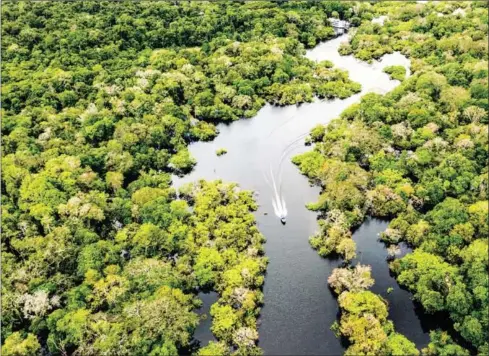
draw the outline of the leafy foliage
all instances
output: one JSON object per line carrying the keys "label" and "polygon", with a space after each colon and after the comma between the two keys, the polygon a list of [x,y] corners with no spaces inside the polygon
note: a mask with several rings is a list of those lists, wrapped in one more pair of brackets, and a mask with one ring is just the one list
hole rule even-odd
{"label": "leafy foliage", "polygon": [[217,150],[216,149],[216,154],[217,156],[221,156],[225,154],[227,154],[227,150],[225,148],[221,148]]}
{"label": "leafy foliage", "polygon": [[266,264],[262,246],[264,239],[257,229],[251,212],[257,208],[250,193],[223,182],[197,182],[176,192],[171,186],[171,174],[184,175],[197,163],[186,148],[191,141],[213,139],[217,134],[216,123],[252,116],[267,102],[283,105],[311,101],[314,96],[347,97],[361,88],[349,80],[347,73],[332,67],[330,62],[316,63],[304,58],[305,49],[336,35],[326,18],[333,14],[350,18],[352,5],[335,2],[244,2],[85,2],[11,2],[2,7],[2,254],[2,351],[7,354],[34,354],[41,349],[52,354],[108,354],[173,355],[193,349],[193,331],[199,321],[194,309],[200,305],[195,295],[201,289],[214,289],[221,297],[212,308],[213,331],[218,341],[201,349],[200,354],[235,354],[258,354],[256,323],[263,297],[261,292]]}
{"label": "leafy foliage", "polygon": [[405,79],[406,75],[406,68],[402,66],[388,66],[383,69],[383,71],[386,73],[390,75],[391,79],[395,79],[401,81],[403,81]]}
{"label": "leafy foliage", "polygon": [[[382,239],[392,245],[404,240],[415,248],[414,252],[390,264],[400,283],[409,288],[428,313],[447,312],[461,336],[482,354],[487,352],[488,265],[487,254],[488,235],[488,142],[487,138],[488,110],[487,88],[488,30],[487,4],[478,2],[454,2],[402,3],[380,2],[362,7],[361,23],[349,42],[341,47],[341,54],[352,54],[358,59],[370,61],[397,50],[410,57],[412,75],[405,79],[405,70],[397,67],[388,67],[383,70],[402,82],[397,88],[385,95],[370,93],[344,111],[341,116],[324,127],[317,127],[310,133],[315,149],[293,158],[303,173],[323,188],[317,203],[308,205],[312,209],[322,211],[321,231],[311,238],[311,244],[323,256],[338,252],[339,241],[336,223],[332,223],[331,216],[341,216],[341,236],[345,236],[368,215],[391,218],[390,226],[382,235]],[[423,353],[428,354],[465,354],[465,350],[450,340],[445,334],[433,332],[431,345]],[[391,353],[396,353],[402,344],[393,336]],[[386,16],[383,25],[369,21],[377,16]],[[353,335],[351,329],[344,327],[340,331],[349,337]],[[380,321],[368,325],[373,329],[379,325]],[[359,353],[376,351],[355,349]]]}
{"label": "leafy foliage", "polygon": [[340,330],[343,335],[348,338],[351,343],[350,347],[346,350],[345,355],[357,355],[378,354],[397,355],[401,354],[418,355],[419,353],[414,344],[403,336],[395,332],[392,323],[386,319],[388,314],[386,302],[379,296],[369,291],[354,292],[346,291],[340,295],[338,300],[342,313],[340,323]]}

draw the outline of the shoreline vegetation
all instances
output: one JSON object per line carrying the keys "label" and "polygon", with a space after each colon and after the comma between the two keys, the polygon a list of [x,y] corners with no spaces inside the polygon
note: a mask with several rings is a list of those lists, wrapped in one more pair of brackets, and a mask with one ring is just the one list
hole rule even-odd
{"label": "shoreline vegetation", "polygon": [[[321,256],[340,254],[347,265],[356,255],[356,246],[350,231],[363,222],[367,215],[391,219],[388,229],[382,235],[382,239],[393,251],[401,241],[407,243],[415,250],[400,259],[391,258],[390,267],[397,277],[398,283],[411,291],[426,313],[447,312],[455,329],[470,351],[454,342],[446,332],[435,330],[430,333],[431,343],[420,352],[424,355],[466,355],[470,353],[487,354],[488,304],[488,200],[488,128],[488,15],[487,4],[476,2],[403,3],[402,7],[393,2],[382,2],[369,7],[370,18],[383,18],[382,24],[363,21],[348,42],[342,45],[340,53],[368,61],[379,58],[384,54],[399,51],[410,58],[412,75],[406,79],[404,68],[388,67],[383,70],[402,84],[386,95],[368,94],[344,111],[339,118],[325,126],[319,125],[311,131],[309,141],[314,144],[313,150],[294,157],[293,161],[310,180],[323,188],[317,202],[308,205],[309,209],[321,212],[320,231],[309,240]],[[332,327],[351,342],[345,354],[419,354],[413,344],[400,335],[393,332],[382,298],[367,290],[373,283],[368,266],[357,265],[336,269],[327,281],[339,296],[341,320]]]}
{"label": "shoreline vegetation", "polygon": [[[357,251],[350,232],[369,215],[392,219],[382,238],[393,250],[401,240],[413,246],[414,252],[389,263],[400,285],[407,287],[428,313],[447,312],[460,336],[480,354],[488,354],[487,208],[488,100],[487,4],[483,2],[396,3],[312,2],[108,2],[88,1],[80,2],[11,2],[2,5],[2,351],[6,355],[74,354],[175,355],[185,352],[200,355],[261,355],[257,319],[264,301],[262,291],[267,262],[263,246],[266,237],[259,232],[253,213],[257,208],[252,193],[222,180],[193,182],[175,190],[170,175],[186,175],[197,163],[186,148],[192,141],[210,141],[218,134],[216,124],[254,116],[264,104],[289,105],[311,102],[315,98],[348,98],[362,88],[328,60],[317,63],[304,57],[305,50],[336,36],[327,18],[347,19],[354,28],[351,39],[340,50],[367,62],[398,50],[411,59],[411,75],[397,65],[384,70],[402,83],[387,95],[368,94],[326,126],[316,126],[309,136],[314,149],[292,159],[302,173],[324,188],[317,202],[307,207],[321,213],[320,231],[309,240],[322,257],[338,253],[345,261],[327,280],[337,295],[342,317],[332,328],[350,341],[345,354],[420,354],[413,343],[395,331],[385,300],[367,289],[373,285],[369,266],[349,266]],[[192,335],[198,324],[199,290],[218,292],[218,301],[211,306],[213,342],[198,346]],[[470,353],[442,331],[433,331],[424,355],[462,355]],[[382,16],[382,23],[372,24],[371,19]]]}
{"label": "shoreline vegetation", "polygon": [[[253,116],[266,103],[286,105],[312,101],[313,97],[347,97],[360,90],[359,85],[349,80],[347,72],[334,68],[328,61],[316,63],[304,57],[305,49],[336,36],[327,17],[349,18],[355,15],[351,5],[339,3],[211,2],[81,2],[19,2],[2,5],[2,353],[6,355],[59,354],[124,354],[174,355],[185,352],[207,355],[260,355],[256,320],[263,302],[262,288],[267,260],[263,252],[264,237],[259,233],[252,212],[257,208],[251,194],[231,183],[200,181],[176,191],[171,185],[171,174],[183,175],[191,171],[196,162],[186,147],[194,140],[211,140],[217,135],[216,124]],[[199,347],[191,337],[199,321],[195,311],[202,303],[196,298],[200,289],[219,292],[219,300],[211,306],[212,331],[217,341]]]}

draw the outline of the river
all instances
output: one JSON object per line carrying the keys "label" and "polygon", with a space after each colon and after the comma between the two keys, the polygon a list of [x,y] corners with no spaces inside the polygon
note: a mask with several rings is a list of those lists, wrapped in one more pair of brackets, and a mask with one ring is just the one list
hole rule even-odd
{"label": "river", "polygon": [[[333,259],[323,259],[309,246],[308,238],[318,229],[316,213],[306,210],[305,203],[316,201],[321,188],[310,186],[308,181],[290,161],[291,156],[312,149],[304,145],[304,137],[317,123],[326,124],[367,92],[386,93],[400,84],[381,71],[387,65],[403,65],[409,68],[409,60],[399,53],[385,55],[380,62],[369,64],[357,60],[351,56],[339,56],[338,49],[340,43],[347,40],[347,34],[323,43],[307,52],[306,56],[313,60],[330,60],[338,67],[348,71],[351,79],[362,84],[362,92],[344,100],[316,100],[312,103],[284,107],[264,106],[254,118],[218,125],[220,133],[213,142],[197,142],[190,145],[189,150],[198,162],[192,173],[180,178],[174,177],[174,186],[204,178],[208,180],[219,179],[238,183],[242,189],[254,190],[259,206],[256,216],[258,227],[266,238],[265,250],[269,260],[264,288],[264,304],[259,322],[260,346],[267,355],[338,355],[343,353],[344,347],[329,328],[339,313],[337,302],[327,285],[327,278],[340,261]],[[416,313],[409,293],[400,289],[389,274],[384,246],[377,239],[377,234],[386,229],[386,222],[371,219],[357,230],[354,235],[362,261],[373,265],[373,275],[376,281],[373,291],[381,294],[390,301],[391,317],[398,331],[405,334],[421,348],[428,343],[428,335]],[[287,206],[288,213],[286,225],[282,225],[273,212],[272,201],[273,191],[264,176],[269,175],[272,168]],[[197,330],[196,337],[204,346],[212,337],[211,333],[200,328],[209,328],[210,323],[207,319]],[[216,294],[201,294],[205,304],[200,313],[207,313],[210,306],[217,298]],[[219,148],[226,148],[228,153],[219,157],[214,152]],[[388,286],[395,288],[391,294],[385,293]]]}

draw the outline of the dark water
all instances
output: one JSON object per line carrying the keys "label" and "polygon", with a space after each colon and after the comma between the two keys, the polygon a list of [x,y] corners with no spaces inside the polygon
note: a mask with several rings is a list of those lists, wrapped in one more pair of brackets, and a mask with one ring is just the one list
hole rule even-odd
{"label": "dark water", "polygon": [[207,345],[209,341],[216,341],[216,340],[210,329],[212,322],[212,318],[210,315],[210,309],[211,305],[217,301],[219,297],[218,293],[212,291],[207,293],[202,292],[198,294],[198,298],[202,301],[202,305],[196,312],[201,318],[200,324],[199,324],[194,333],[194,339],[201,343],[200,347]]}
{"label": "dark water", "polygon": [[[290,161],[291,156],[311,149],[304,146],[304,137],[317,123],[326,124],[368,91],[384,93],[393,89],[399,82],[390,80],[386,74],[382,73],[382,68],[389,65],[409,65],[409,60],[397,53],[385,56],[382,61],[369,65],[350,57],[340,57],[337,51],[339,44],[347,38],[341,36],[333,40],[323,43],[307,53],[307,57],[313,60],[330,60],[338,67],[348,70],[351,78],[362,84],[362,93],[344,100],[318,101],[298,106],[275,107],[267,105],[252,119],[237,121],[229,125],[219,125],[220,135],[212,142],[198,142],[190,145],[190,151],[197,160],[198,164],[192,173],[182,178],[175,177],[174,182],[176,186],[202,178],[211,180],[218,178],[239,183],[242,188],[254,190],[260,207],[256,214],[259,229],[267,239],[265,247],[269,262],[264,289],[265,301],[260,320],[260,345],[268,355],[337,355],[343,353],[344,349],[329,327],[336,320],[338,309],[336,300],[328,288],[327,278],[340,261],[320,258],[308,243],[308,237],[317,230],[317,215],[305,209],[305,204],[316,200],[320,191],[318,187],[311,187],[306,179]],[[398,291],[393,279],[389,276],[381,245],[369,240],[363,245],[363,230],[367,235],[370,228],[377,233],[384,229],[387,224],[371,222],[362,226],[355,235],[360,251],[365,248],[364,257],[372,260],[374,276],[378,280],[374,290],[384,295],[388,285],[397,289],[387,298],[397,300],[392,302],[394,312],[391,317],[399,331],[409,329],[413,341],[420,340],[424,344],[426,339],[415,314],[408,294]],[[271,186],[271,169],[276,181],[277,189],[285,201],[288,213],[286,226],[281,224],[272,207],[273,190]],[[200,328],[209,328],[209,319],[199,326],[196,336],[204,346],[213,336]],[[218,158],[215,153],[218,148],[226,148],[228,153]]]}
{"label": "dark water", "polygon": [[[372,266],[372,273],[375,283],[370,289],[375,293],[380,295],[389,302],[389,319],[394,321],[395,329],[415,343],[418,349],[426,347],[429,342],[429,331],[439,329],[447,332],[454,340],[473,354],[477,351],[454,330],[452,322],[447,313],[426,314],[420,304],[416,302],[411,302],[412,294],[397,284],[395,277],[390,271],[386,259],[388,254],[385,245],[379,240],[380,234],[388,227],[388,221],[373,218],[369,218],[353,233],[353,238],[357,244],[357,257],[353,262]],[[395,257],[400,258],[412,251],[406,244],[400,243],[400,254]],[[390,293],[386,292],[389,287],[393,289]]]}
{"label": "dark water", "polygon": [[[353,238],[357,244],[357,257],[352,264],[360,263],[372,266],[372,276],[376,283],[370,288],[373,292],[380,295],[389,302],[389,319],[394,321],[395,329],[412,341],[420,348],[427,346],[429,342],[429,330],[436,328],[435,321],[430,317],[423,314],[420,306],[410,301],[411,293],[406,290],[399,287],[393,275],[391,275],[386,259],[388,254],[385,245],[379,239],[379,234],[387,228],[389,222],[377,219],[369,218],[353,233]],[[400,258],[412,250],[404,244],[400,244],[401,252],[396,258]],[[387,288],[394,288],[391,292],[387,294]]]}

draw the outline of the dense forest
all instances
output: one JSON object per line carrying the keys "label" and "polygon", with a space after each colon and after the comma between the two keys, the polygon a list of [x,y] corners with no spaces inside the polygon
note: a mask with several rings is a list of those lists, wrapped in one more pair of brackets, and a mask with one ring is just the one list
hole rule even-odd
{"label": "dense forest", "polygon": [[[392,219],[382,238],[394,253],[402,240],[415,248],[413,253],[389,263],[399,283],[409,289],[427,312],[448,315],[461,338],[481,355],[488,354],[488,204],[488,10],[485,2],[396,3],[369,3],[310,1],[192,2],[143,1],[17,2],[2,3],[2,244],[2,355],[173,355],[188,353],[203,355],[259,355],[257,319],[264,301],[262,289],[267,265],[263,237],[252,213],[258,208],[252,193],[231,182],[202,180],[174,189],[171,175],[186,175],[197,163],[187,150],[190,142],[212,140],[218,133],[216,124],[254,116],[265,104],[286,105],[351,96],[362,88],[329,61],[314,62],[304,57],[305,50],[336,35],[327,18],[347,19],[353,26],[351,40],[341,47],[341,53],[366,61],[378,60],[383,54],[400,51],[411,59],[411,76],[400,66],[387,67],[383,70],[402,84],[387,95],[367,94],[327,126],[317,126],[310,134],[314,149],[293,159],[303,173],[324,189],[317,202],[307,207],[321,213],[320,232],[309,241],[322,257],[338,253],[346,262],[329,276],[329,283],[337,296],[342,315],[332,328],[351,342],[346,354],[420,354],[412,342],[394,330],[385,300],[367,289],[374,283],[369,266],[346,264],[355,257],[356,246],[350,234],[368,215]],[[199,322],[200,291],[216,291],[220,298],[211,306],[213,342],[201,346],[192,336]],[[470,352],[444,332],[434,331],[424,355],[458,355]],[[386,16],[383,24],[371,22],[372,18]]]}
{"label": "dense forest", "polygon": [[[2,4],[2,354],[7,355],[57,354],[102,355],[173,355],[184,352],[197,352],[202,355],[260,354],[256,322],[264,298],[261,291],[266,265],[263,249],[264,238],[258,231],[252,211],[257,208],[251,193],[225,182],[196,182],[176,191],[171,184],[171,175],[189,172],[195,163],[186,148],[191,141],[212,139],[217,133],[215,123],[253,116],[267,102],[283,105],[310,101],[315,97],[348,97],[361,88],[328,62],[315,63],[303,57],[304,49],[335,35],[326,18],[332,16],[349,18],[354,15],[351,5],[342,3],[202,2],[20,2]],[[211,309],[213,333],[217,341],[199,349],[191,335],[199,321],[195,310],[200,304],[196,293],[213,289],[221,296]]]}
{"label": "dense forest", "polygon": [[[303,173],[323,188],[319,200],[308,207],[321,213],[320,231],[309,240],[321,256],[339,254],[348,262],[354,258],[356,247],[350,233],[368,216],[392,219],[382,238],[388,246],[391,257],[395,257],[399,242],[406,242],[414,248],[414,252],[389,262],[399,284],[409,289],[426,312],[449,318],[466,346],[481,355],[489,355],[488,334],[488,32],[488,11],[486,2],[399,3],[379,2],[369,8],[369,19],[384,17],[383,24],[364,20],[340,50],[343,55],[353,54],[356,58],[366,61],[378,60],[384,54],[399,51],[410,58],[412,75],[407,78],[403,67],[388,67],[383,70],[403,83],[386,95],[370,93],[343,112],[339,118],[325,126],[319,125],[310,132],[310,140],[315,143],[314,149],[293,159]],[[410,343],[392,331],[392,325],[386,326],[387,312],[381,298],[367,290],[374,283],[368,266],[356,265],[336,269],[328,280],[331,286],[338,294],[342,317],[335,329],[352,343],[346,354],[417,354]],[[421,352],[426,355],[464,355],[471,351],[459,345],[445,332],[432,331],[430,344]]]}

